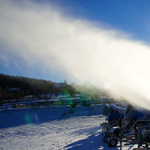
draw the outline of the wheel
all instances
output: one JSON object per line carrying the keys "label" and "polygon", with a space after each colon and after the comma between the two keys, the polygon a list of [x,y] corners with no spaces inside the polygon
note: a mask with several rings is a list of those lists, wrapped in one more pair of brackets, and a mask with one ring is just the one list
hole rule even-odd
{"label": "wheel", "polygon": [[115,147],[116,146],[118,142],[116,138],[112,137],[108,140],[108,145],[111,147]]}

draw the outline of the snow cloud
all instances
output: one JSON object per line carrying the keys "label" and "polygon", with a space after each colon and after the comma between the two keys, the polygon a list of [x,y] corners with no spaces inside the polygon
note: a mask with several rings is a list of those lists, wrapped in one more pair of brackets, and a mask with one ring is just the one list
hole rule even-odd
{"label": "snow cloud", "polygon": [[56,71],[58,74],[66,76],[74,81],[77,81],[82,83],[87,82],[100,88],[104,88],[113,96],[117,96],[125,98],[131,102],[149,108],[150,104],[150,46],[138,41],[130,39],[127,35],[120,32],[120,31],[108,29],[94,24],[89,21],[78,18],[78,19],[70,16],[63,12],[63,9],[57,5],[49,3],[39,3],[28,1],[7,0],[7,1],[2,0],[0,3],[0,40],[1,54],[0,58],[5,62],[5,66],[9,66],[11,63],[16,64],[19,69],[26,65],[32,68],[38,67],[43,72],[47,71],[50,72]]}

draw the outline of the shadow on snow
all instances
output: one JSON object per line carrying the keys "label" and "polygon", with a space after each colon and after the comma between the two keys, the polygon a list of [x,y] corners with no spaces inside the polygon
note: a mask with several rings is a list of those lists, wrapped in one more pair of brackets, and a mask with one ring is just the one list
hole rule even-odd
{"label": "shadow on snow", "polygon": [[[105,149],[109,149],[118,150],[118,147],[120,146],[114,147],[112,148],[108,146],[108,144],[103,142],[102,139],[102,137],[101,132],[96,133],[98,134],[93,134],[90,136],[88,138],[79,140],[66,146],[65,145],[65,149],[70,150],[85,150],[83,149],[90,150],[96,150]],[[100,128],[98,127],[97,127],[98,129]]]}
{"label": "shadow on snow", "polygon": [[70,113],[68,107],[61,107],[63,108],[57,107],[42,107],[44,108],[39,108],[25,109],[21,109],[7,110],[0,112],[0,129],[12,127],[28,124],[30,125],[33,124],[39,124],[45,122],[49,122],[55,120],[59,120],[74,116],[90,116],[94,114],[95,115],[99,115],[99,113],[97,114],[91,112],[87,112],[89,113],[83,111],[83,113],[79,112],[79,114],[72,112],[74,113]]}

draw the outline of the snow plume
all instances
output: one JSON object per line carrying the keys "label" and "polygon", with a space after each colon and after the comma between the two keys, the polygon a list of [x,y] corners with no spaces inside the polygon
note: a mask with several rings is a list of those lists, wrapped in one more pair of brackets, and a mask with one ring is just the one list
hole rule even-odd
{"label": "snow plume", "polygon": [[[33,68],[38,67],[43,72],[49,72],[56,71],[60,76],[63,75],[75,81],[82,83],[86,83],[87,82],[98,87],[106,89],[111,96],[119,96],[146,108],[150,108],[150,91],[149,93],[150,85],[150,46],[138,41],[130,39],[127,35],[120,32],[120,31],[108,29],[94,24],[89,21],[78,18],[79,19],[66,15],[68,13],[56,5],[49,3],[39,3],[28,1],[6,0],[8,1],[0,0],[0,32],[1,60],[5,61],[5,66],[9,66],[11,63],[15,64],[18,68],[22,68],[24,64]],[[19,59],[14,59],[17,55]]]}

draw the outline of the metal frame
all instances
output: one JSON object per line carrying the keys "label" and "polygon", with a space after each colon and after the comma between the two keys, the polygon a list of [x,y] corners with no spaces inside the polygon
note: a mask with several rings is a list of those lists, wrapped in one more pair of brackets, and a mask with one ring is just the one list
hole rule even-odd
{"label": "metal frame", "polygon": [[[120,118],[113,123],[110,124],[109,121],[105,122],[101,124],[102,128],[102,138],[104,142],[108,143],[108,139],[112,137],[114,137],[118,140],[116,141],[120,141],[120,149],[122,149],[122,142],[129,142],[129,144],[138,144],[138,148],[144,147],[148,148],[148,147],[150,144],[150,118],[147,118],[143,117],[136,120],[131,127],[127,130],[126,129],[127,125],[131,122],[128,121],[124,127],[118,126],[116,126],[117,123],[118,125],[121,118],[122,120],[123,116],[120,117]],[[148,129],[147,130],[148,137],[144,138],[143,137],[144,135],[140,135],[145,133],[142,133],[142,129],[146,128],[144,129]],[[117,135],[113,133],[116,129],[118,133]],[[133,133],[131,132],[134,131]],[[142,138],[140,137],[142,136]],[[143,146],[144,145],[146,146]]]}

